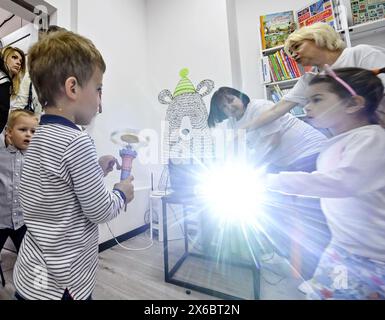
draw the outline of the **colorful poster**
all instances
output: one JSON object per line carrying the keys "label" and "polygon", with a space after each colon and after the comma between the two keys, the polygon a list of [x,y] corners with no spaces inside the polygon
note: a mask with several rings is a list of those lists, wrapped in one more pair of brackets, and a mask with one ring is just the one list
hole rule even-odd
{"label": "colorful poster", "polygon": [[297,28],[294,19],[294,15],[293,11],[286,11],[288,12],[283,12],[271,14],[268,14],[264,16],[260,16],[260,23],[262,44],[262,48],[267,49],[283,45],[289,34],[293,32]]}
{"label": "colorful poster", "polygon": [[353,25],[381,19],[385,17],[385,0],[351,0],[351,7],[352,11]]}
{"label": "colorful poster", "polygon": [[317,22],[325,22],[329,24],[335,28],[335,19],[333,9],[332,0],[319,0],[304,8],[296,12],[297,19],[299,24],[299,27],[306,26],[313,24]]}

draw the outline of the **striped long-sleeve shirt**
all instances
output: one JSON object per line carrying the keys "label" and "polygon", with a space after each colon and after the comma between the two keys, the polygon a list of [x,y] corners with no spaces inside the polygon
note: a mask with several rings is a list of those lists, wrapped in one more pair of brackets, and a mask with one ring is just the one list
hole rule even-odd
{"label": "striped long-sleeve shirt", "polygon": [[124,200],[120,192],[107,190],[103,180],[103,173],[99,165],[94,144],[88,134],[79,130],[75,124],[62,117],[50,115],[44,115],[26,154],[20,189],[20,193],[25,222],[28,229],[21,247],[14,270],[14,281],[18,294],[27,299],[61,299],[66,288],[74,299],[87,299],[94,290],[98,257],[98,223],[106,222],[116,217],[123,206]]}

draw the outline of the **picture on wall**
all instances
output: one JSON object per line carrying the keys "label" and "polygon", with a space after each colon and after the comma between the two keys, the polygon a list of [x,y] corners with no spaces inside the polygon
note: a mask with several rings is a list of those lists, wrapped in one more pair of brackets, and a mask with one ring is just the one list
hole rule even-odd
{"label": "picture on wall", "polygon": [[285,11],[287,12],[282,12],[264,15],[265,16],[260,16],[260,28],[262,44],[262,49],[267,49],[283,45],[289,34],[296,30],[296,24],[294,19],[294,15],[293,11]]}
{"label": "picture on wall", "polygon": [[333,9],[333,5],[332,0],[319,0],[297,11],[296,12],[296,16],[299,26],[299,27],[306,26],[313,24],[317,22],[325,22],[329,24],[334,28],[336,28],[335,18]]}
{"label": "picture on wall", "polygon": [[385,0],[350,0],[353,21],[353,25],[381,19],[385,18]]}

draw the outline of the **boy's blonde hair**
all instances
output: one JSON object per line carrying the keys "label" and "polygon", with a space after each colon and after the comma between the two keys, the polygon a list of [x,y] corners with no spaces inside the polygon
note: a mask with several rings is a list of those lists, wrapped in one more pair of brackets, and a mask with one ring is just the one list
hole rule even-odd
{"label": "boy's blonde hair", "polygon": [[63,92],[63,88],[66,80],[72,76],[76,78],[80,86],[85,85],[91,78],[97,67],[104,73],[106,68],[105,63],[101,54],[90,40],[84,37],[69,31],[59,31],[48,35],[38,42],[29,50],[28,57],[28,66],[31,79],[39,98],[40,102],[43,107],[55,105],[57,97]]}
{"label": "boy's blonde hair", "polygon": [[13,128],[15,125],[18,119],[22,116],[27,116],[33,118],[35,118],[38,123],[38,119],[33,112],[27,110],[21,109],[17,109],[12,111],[11,111],[8,116],[8,120],[6,126],[6,127],[8,130]]}
{"label": "boy's blonde hair", "polygon": [[319,22],[312,25],[303,27],[290,34],[288,38],[286,39],[284,47],[285,52],[290,55],[294,46],[306,40],[310,40],[314,41],[317,47],[330,50],[330,51],[343,50],[346,46],[344,42],[339,35],[331,26],[326,23]]}
{"label": "boy's blonde hair", "polygon": [[22,61],[20,70],[18,74],[11,77],[12,79],[12,87],[11,98],[15,98],[18,93],[20,88],[20,84],[25,73],[26,67],[26,62],[25,53],[20,49],[16,47],[13,47],[10,46],[3,48],[1,52],[1,58],[3,59],[5,68],[9,72],[8,68],[7,63],[6,63],[9,57],[16,52],[20,54],[22,58]]}

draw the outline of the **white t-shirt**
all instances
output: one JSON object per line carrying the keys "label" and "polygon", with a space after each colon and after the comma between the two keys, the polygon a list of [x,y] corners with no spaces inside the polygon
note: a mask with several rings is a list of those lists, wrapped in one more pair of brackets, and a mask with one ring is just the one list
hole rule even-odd
{"label": "white t-shirt", "polygon": [[[362,44],[354,47],[345,48],[332,66],[333,69],[347,67],[358,67],[366,69],[375,69],[384,67],[385,61],[385,48]],[[283,98],[285,100],[297,103],[303,106],[307,105],[307,100],[304,94],[310,81],[314,77],[314,73],[306,73],[298,80],[296,84]],[[385,87],[385,74],[379,75]]]}
{"label": "white t-shirt", "polygon": [[[28,72],[26,72],[22,81],[20,85],[20,88],[17,96],[14,101],[12,107],[11,105],[11,110],[16,109],[23,109],[27,106],[28,102],[29,94],[29,90],[31,82],[30,76]],[[32,85],[32,105],[36,116],[40,117],[43,111],[42,107],[38,99],[37,94],[34,87]]]}
{"label": "white t-shirt", "polygon": [[[248,132],[246,137],[248,146],[250,150],[249,158],[251,158],[254,164],[270,163],[279,166],[287,166],[302,158],[319,153],[322,148],[323,144],[327,139],[324,135],[306,123],[288,113],[278,119],[259,128]],[[275,104],[269,100],[253,99],[248,105],[242,118],[238,121],[231,117],[227,122],[227,128],[236,130],[258,117],[264,112],[272,108]]]}
{"label": "white t-shirt", "polygon": [[267,180],[267,187],[271,190],[283,193],[321,198],[321,207],[327,219],[329,227],[332,233],[332,243],[345,249],[354,254],[385,262],[385,131],[380,125],[369,125],[352,130],[329,139],[319,157],[317,161],[317,171],[311,173],[297,172],[282,172],[278,174],[269,174]]}

